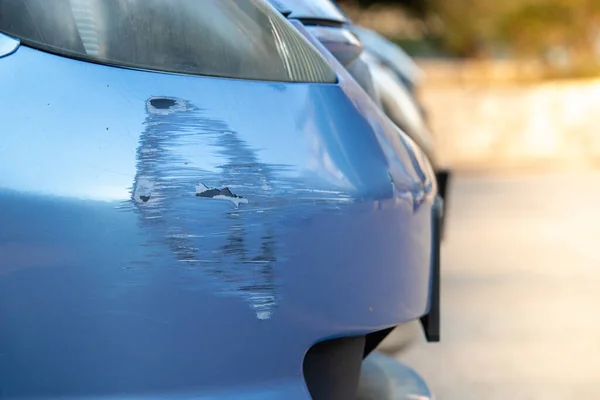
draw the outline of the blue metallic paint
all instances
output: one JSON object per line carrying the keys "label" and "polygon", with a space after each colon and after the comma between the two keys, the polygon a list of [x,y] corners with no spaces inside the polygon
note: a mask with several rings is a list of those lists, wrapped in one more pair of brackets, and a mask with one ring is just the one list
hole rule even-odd
{"label": "blue metallic paint", "polygon": [[[339,85],[285,84],[184,76],[120,69],[66,59],[24,47],[0,61],[0,109],[8,111],[0,135],[0,393],[6,398],[185,398],[309,398],[302,376],[302,358],[311,344],[327,338],[366,333],[418,317],[427,311],[431,248],[431,212],[435,189],[431,169],[418,149],[386,119],[338,63]],[[230,202],[196,197],[197,184],[228,188],[249,201],[236,207]],[[170,109],[152,108],[151,99],[172,99]]]}

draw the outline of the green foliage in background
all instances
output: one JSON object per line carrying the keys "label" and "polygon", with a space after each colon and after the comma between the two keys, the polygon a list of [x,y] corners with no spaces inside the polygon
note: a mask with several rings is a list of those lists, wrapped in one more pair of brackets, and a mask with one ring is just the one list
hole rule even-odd
{"label": "green foliage in background", "polygon": [[504,0],[500,1],[486,0],[429,0],[427,10],[427,18],[438,18],[442,23],[442,28],[436,32],[431,30],[430,35],[438,37],[447,51],[454,55],[470,57],[506,52],[514,56],[539,58],[552,62],[567,62],[573,64],[596,63],[598,43],[600,42],[600,0]]}
{"label": "green foliage in background", "polygon": [[460,56],[474,56],[480,54],[494,36],[494,29],[495,21],[500,2],[483,0],[431,0],[428,9],[428,18],[438,18],[442,22],[441,29],[435,32],[430,32],[432,36],[437,36],[450,54]]}
{"label": "green foliage in background", "polygon": [[[380,10],[402,6],[406,14],[419,21],[425,27],[420,35],[409,34],[404,38],[402,29],[398,29],[398,34],[387,33],[391,39],[402,45],[410,54],[422,57],[448,56],[470,58],[507,58],[541,65],[548,70],[550,75],[558,77],[600,75],[600,0],[346,0],[343,4],[361,6],[365,9]],[[400,24],[407,22],[398,20]]]}

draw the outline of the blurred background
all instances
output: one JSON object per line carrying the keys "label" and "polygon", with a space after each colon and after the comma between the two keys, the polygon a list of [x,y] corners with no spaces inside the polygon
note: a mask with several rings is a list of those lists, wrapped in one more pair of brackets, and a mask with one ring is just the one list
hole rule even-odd
{"label": "blurred background", "polygon": [[346,0],[339,2],[356,23],[375,30],[394,41],[415,58],[427,75],[420,95],[428,109],[440,151],[446,161],[458,168],[471,170],[521,168],[563,169],[567,167],[593,167],[600,163],[600,135],[596,134],[597,118],[600,114],[600,63],[600,0],[508,0],[498,1],[476,0]]}
{"label": "blurred background", "polygon": [[600,399],[600,350],[597,341],[600,336],[600,191],[600,131],[600,0],[339,0],[339,4],[357,24],[373,29],[395,42],[413,56],[426,75],[417,92],[429,115],[439,155],[456,172],[450,188],[447,230],[442,248],[442,343],[436,344],[419,343],[398,355],[428,378],[439,399]]}

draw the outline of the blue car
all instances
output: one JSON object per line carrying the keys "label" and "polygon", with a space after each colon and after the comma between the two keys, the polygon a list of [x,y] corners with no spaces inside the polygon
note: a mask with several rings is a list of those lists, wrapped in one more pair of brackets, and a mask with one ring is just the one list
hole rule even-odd
{"label": "blue car", "polygon": [[[0,287],[0,399],[353,399],[372,369],[381,366],[406,376],[400,365],[376,358],[369,364],[364,360],[388,330],[404,322],[425,317],[433,331],[438,328],[439,235],[440,209],[434,172],[422,151],[393,124],[340,65],[297,21],[290,20],[263,0],[0,0]],[[430,396],[417,377],[407,386],[390,379],[383,386],[394,399]]]}

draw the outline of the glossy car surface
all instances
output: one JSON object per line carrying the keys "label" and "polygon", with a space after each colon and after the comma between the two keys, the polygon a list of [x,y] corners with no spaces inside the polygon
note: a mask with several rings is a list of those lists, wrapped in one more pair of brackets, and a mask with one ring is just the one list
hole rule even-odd
{"label": "glossy car surface", "polygon": [[[382,114],[341,66],[323,51],[338,75],[334,83],[286,82],[213,77],[126,68],[53,54],[26,44],[0,58],[0,109],[5,111],[0,139],[0,397],[51,399],[197,399],[310,399],[302,367],[305,354],[315,343],[334,338],[363,335],[419,317],[427,312],[432,248],[432,208],[436,191],[435,177],[423,153]],[[0,33],[0,44],[15,41]],[[274,23],[290,25],[282,18]]]}
{"label": "glossy car surface", "polygon": [[434,396],[430,388],[420,375],[414,370],[408,366],[400,363],[394,358],[377,353],[374,353],[365,359],[362,370],[358,400],[434,400]]}

